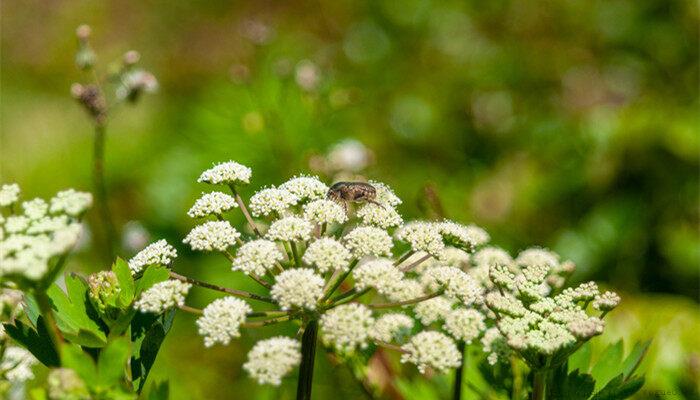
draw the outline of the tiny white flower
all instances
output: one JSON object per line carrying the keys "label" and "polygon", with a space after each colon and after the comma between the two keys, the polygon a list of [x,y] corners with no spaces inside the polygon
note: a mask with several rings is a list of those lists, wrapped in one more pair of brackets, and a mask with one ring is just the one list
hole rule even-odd
{"label": "tiny white flower", "polygon": [[481,334],[486,328],[484,321],[484,316],[479,312],[473,309],[459,308],[450,312],[445,319],[444,329],[453,337],[458,340],[469,344]]}
{"label": "tiny white flower", "polygon": [[341,224],[347,221],[347,215],[341,206],[337,203],[333,201],[324,199],[318,199],[320,200],[315,200],[309,203],[304,206],[304,218],[318,224],[331,224],[336,223]]}
{"label": "tiny white flower", "polygon": [[232,264],[233,271],[241,271],[247,274],[255,274],[261,276],[274,267],[276,263],[282,261],[284,257],[277,244],[271,241],[263,239],[258,239],[246,243],[240,247]]}
{"label": "tiny white flower", "polygon": [[273,215],[282,216],[288,208],[296,204],[298,200],[296,196],[287,190],[272,187],[268,188],[265,188],[255,193],[250,199],[250,205],[251,213],[256,217]]}
{"label": "tiny white flower", "polygon": [[9,206],[18,201],[20,192],[20,187],[15,183],[11,184],[5,184],[0,187],[0,206],[4,207]]}
{"label": "tiny white flower", "polygon": [[210,347],[217,343],[228,345],[231,339],[236,338],[240,336],[240,326],[246,319],[246,314],[252,312],[252,308],[243,300],[232,297],[225,297],[214,301],[204,308],[202,316],[197,319],[198,333],[204,337],[204,342],[206,347]]}
{"label": "tiny white flower", "polygon": [[146,267],[152,265],[161,265],[168,266],[173,259],[177,257],[177,252],[175,248],[169,244],[163,239],[151,244],[138,253],[127,262],[133,275],[142,271]]}
{"label": "tiny white flower", "polygon": [[197,199],[194,205],[190,209],[187,214],[192,218],[202,218],[211,215],[220,215],[232,209],[237,207],[236,200],[230,195],[220,192],[212,192],[208,193],[203,193],[201,197]]}
{"label": "tiny white flower", "polygon": [[301,363],[301,346],[298,341],[290,338],[280,336],[264,340],[258,341],[248,354],[248,360],[243,365],[243,369],[247,371],[259,384],[269,384],[277,386],[281,385],[281,379],[293,369]]}
{"label": "tiny white flower", "polygon": [[354,229],[345,235],[343,239],[346,246],[353,254],[357,258],[361,258],[365,256],[375,256],[379,257],[386,256],[391,256],[391,249],[394,243],[388,233],[384,230],[376,227],[362,226]]}
{"label": "tiny white flower", "polygon": [[401,240],[410,244],[413,251],[423,251],[435,256],[439,255],[445,246],[441,235],[437,225],[433,223],[416,221],[407,224],[401,227],[396,234],[397,239]]}
{"label": "tiny white flower", "polygon": [[23,202],[22,207],[24,211],[24,215],[31,220],[36,220],[46,216],[48,209],[48,204],[43,199],[39,198],[35,198],[35,199]]}
{"label": "tiny white flower", "polygon": [[487,360],[490,365],[494,365],[498,362],[507,362],[511,353],[511,350],[507,343],[505,338],[502,336],[497,327],[493,327],[486,330],[486,331],[481,339],[482,349],[484,353],[488,354]]}
{"label": "tiny white flower", "polygon": [[311,223],[305,219],[293,216],[290,216],[274,221],[268,230],[266,237],[271,240],[288,241],[305,241],[311,238],[313,227]]}
{"label": "tiny white flower", "polygon": [[382,285],[382,295],[383,295],[393,302],[401,302],[415,299],[423,296],[426,294],[421,283],[413,279],[402,279],[388,285]]}
{"label": "tiny white flower", "polygon": [[2,359],[0,361],[0,370],[2,370],[4,374],[4,378],[11,384],[19,384],[30,380],[34,378],[32,367],[38,362],[31,353],[23,348],[16,346],[9,346],[4,351]]}
{"label": "tiny white flower", "polygon": [[375,201],[383,205],[393,207],[402,204],[402,200],[396,196],[393,190],[387,185],[383,183],[375,181],[370,180],[368,183],[374,187],[376,191]]}
{"label": "tiny white flower", "polygon": [[493,266],[498,265],[510,267],[513,263],[513,259],[505,250],[495,247],[485,247],[475,253],[472,259],[474,263],[475,267],[484,267],[487,269]]}
{"label": "tiny white flower", "polygon": [[302,259],[306,264],[315,266],[318,271],[322,273],[329,271],[333,271],[338,270],[347,271],[351,257],[350,252],[339,242],[331,238],[320,238],[309,245]]}
{"label": "tiny white flower", "polygon": [[78,217],[81,215],[91,207],[93,203],[93,199],[92,194],[85,192],[80,192],[73,189],[68,189],[57,193],[52,199],[51,198],[49,211],[54,214],[63,213],[72,217]]}
{"label": "tiny white flower", "polygon": [[403,220],[396,210],[388,205],[384,206],[380,206],[372,203],[365,204],[357,210],[357,217],[361,219],[364,224],[376,226],[385,229],[398,226],[402,224]]}
{"label": "tiny white flower", "polygon": [[370,309],[361,304],[355,303],[351,303],[338,306],[323,314],[320,320],[321,334],[321,339],[326,346],[332,346],[337,351],[343,353],[351,353],[358,349],[366,348],[369,337],[369,330],[375,322]]}
{"label": "tiny white flower", "polygon": [[294,195],[300,200],[314,200],[323,199],[326,195],[328,191],[328,186],[319,180],[318,177],[312,176],[305,176],[301,175],[293,178],[282,184],[280,188],[288,191]]}
{"label": "tiny white flower", "polygon": [[7,233],[17,233],[25,231],[29,227],[30,221],[28,217],[21,215],[12,215],[7,218],[5,222],[4,229]]}
{"label": "tiny white flower", "polygon": [[27,229],[27,233],[33,235],[45,233],[51,233],[57,231],[66,227],[70,224],[68,217],[65,215],[59,215],[57,216],[46,216],[33,221],[31,221],[30,225]]}
{"label": "tiny white flower", "polygon": [[468,251],[473,251],[475,247],[480,246],[488,242],[490,238],[486,231],[474,225],[469,225],[465,226],[454,222],[446,220],[439,224],[438,223],[439,230],[446,242],[453,244]]}
{"label": "tiny white flower", "polygon": [[477,302],[481,297],[483,293],[483,289],[475,279],[460,269],[453,267],[435,267],[426,270],[420,280],[430,289],[434,291],[439,289],[443,289],[446,296],[453,299],[458,299],[467,305]]}
{"label": "tiny white flower", "polygon": [[528,310],[524,306],[521,302],[510,294],[503,294],[496,292],[486,294],[485,301],[489,308],[498,312],[514,317],[520,317],[526,314]]}
{"label": "tiny white flower", "polygon": [[447,336],[439,332],[431,331],[425,331],[419,333],[411,338],[409,342],[401,347],[406,352],[401,357],[401,363],[409,362],[416,365],[418,369],[421,373],[425,373],[428,368],[432,368],[439,373],[445,373],[448,369],[455,368],[461,365],[462,356],[453,340]]}
{"label": "tiny white flower", "polygon": [[545,249],[534,247],[520,252],[515,260],[515,263],[523,267],[532,266],[542,266],[550,268],[555,268],[559,263],[559,257],[557,254]]}
{"label": "tiny white flower", "polygon": [[227,221],[211,221],[194,227],[182,242],[190,245],[192,250],[207,251],[217,250],[224,251],[229,247],[236,243],[237,239],[242,235]]}
{"label": "tiny white flower", "polygon": [[311,269],[303,268],[298,269],[288,269],[276,276],[276,281],[270,292],[273,299],[279,304],[282,309],[286,310],[294,307],[299,308],[305,308],[311,310],[315,309],[318,301],[323,295],[323,289],[325,281]]}
{"label": "tiny white flower", "polygon": [[168,280],[156,284],[144,292],[138,300],[134,304],[134,308],[144,313],[152,313],[159,314],[171,308],[184,305],[186,296],[191,286],[189,283],[182,282],[178,280]]}
{"label": "tiny white flower", "polygon": [[213,184],[237,184],[241,183],[248,184],[252,173],[251,169],[241,164],[231,161],[217,164],[202,173],[198,179],[198,182],[201,182]]}
{"label": "tiny white flower", "polygon": [[621,300],[619,295],[615,293],[610,291],[605,292],[596,296],[593,302],[593,307],[597,310],[606,312],[614,309],[619,304]]}
{"label": "tiny white flower", "polygon": [[437,256],[437,261],[445,265],[461,269],[466,269],[468,266],[471,259],[470,254],[463,250],[458,248],[452,247],[445,247]]}
{"label": "tiny white flower", "polygon": [[387,313],[378,318],[370,329],[369,332],[369,336],[375,340],[390,343],[401,333],[410,331],[414,325],[414,321],[407,315],[399,313]]}

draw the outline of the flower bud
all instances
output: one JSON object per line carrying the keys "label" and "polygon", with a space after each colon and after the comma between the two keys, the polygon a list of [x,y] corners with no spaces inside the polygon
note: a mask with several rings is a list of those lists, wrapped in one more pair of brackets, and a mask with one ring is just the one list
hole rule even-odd
{"label": "flower bud", "polygon": [[131,66],[139,62],[140,58],[140,53],[134,50],[132,50],[127,52],[123,55],[123,62],[126,67]]}
{"label": "flower bud", "polygon": [[90,275],[88,279],[89,289],[89,296],[92,303],[100,314],[110,319],[114,318],[118,312],[118,306],[117,301],[121,291],[118,280],[115,273],[111,271],[100,271],[100,272]]}

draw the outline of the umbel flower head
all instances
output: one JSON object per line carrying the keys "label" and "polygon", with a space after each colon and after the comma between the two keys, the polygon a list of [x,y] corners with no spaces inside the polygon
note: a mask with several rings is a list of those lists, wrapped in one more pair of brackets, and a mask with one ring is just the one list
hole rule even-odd
{"label": "umbel flower head", "polygon": [[21,287],[31,286],[56,268],[60,268],[61,264],[57,262],[60,256],[67,254],[77,244],[83,230],[80,219],[92,202],[91,194],[68,190],[60,192],[48,202],[38,198],[23,202],[20,208],[16,206],[19,201],[20,189],[17,184],[7,184],[0,187],[0,205],[9,208],[9,214],[0,215],[0,281],[8,280]]}
{"label": "umbel flower head", "polygon": [[[234,272],[243,274],[260,286],[257,292],[219,286],[170,273],[176,279],[159,283],[144,292],[134,306],[143,312],[160,313],[175,307],[198,314],[197,327],[205,346],[226,345],[249,329],[293,321],[305,333],[318,331],[319,341],[330,350],[344,356],[373,351],[379,346],[402,350],[402,362],[414,364],[421,371],[443,372],[460,365],[462,357],[457,345],[479,340],[492,363],[512,349],[528,354],[552,355],[602,331],[600,317],[585,315],[584,304],[606,313],[620,301],[612,294],[600,294],[590,285],[554,292],[553,275],[564,279],[572,268],[541,252],[529,251],[514,260],[502,250],[484,247],[490,238],[484,229],[451,221],[404,221],[396,207],[402,202],[386,184],[369,181],[376,192],[373,199],[347,208],[326,198],[330,185],[315,177],[299,175],[284,183],[257,191],[246,205],[239,186],[250,183],[251,169],[230,160],[202,173],[198,182],[229,185],[230,194],[220,192],[204,193],[188,213],[195,217],[216,217],[193,228],[183,241],[194,250],[219,252]],[[301,363],[302,343],[288,336],[259,340],[253,347],[243,368],[259,383],[276,385]],[[144,250],[128,262],[133,271],[140,272],[152,265],[170,264],[176,253],[164,242]],[[184,303],[191,284],[227,294],[199,310]],[[240,210],[249,228],[232,226],[227,218],[230,212]],[[19,220],[13,223],[20,228],[29,221]],[[261,311],[253,305],[268,303]]]}

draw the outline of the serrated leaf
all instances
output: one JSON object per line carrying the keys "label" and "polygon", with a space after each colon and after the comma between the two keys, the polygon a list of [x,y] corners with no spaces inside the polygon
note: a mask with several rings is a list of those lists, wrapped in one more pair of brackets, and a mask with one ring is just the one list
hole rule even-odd
{"label": "serrated leaf", "polygon": [[136,288],[135,283],[127,262],[118,257],[112,269],[116,276],[120,287],[119,302],[120,309],[126,307],[132,303]]}
{"label": "serrated leaf", "polygon": [[651,340],[643,342],[637,342],[632,350],[623,363],[622,371],[625,378],[629,378],[636,370],[641,363],[647,352],[651,344]]}
{"label": "serrated leaf", "polygon": [[595,381],[595,389],[598,390],[609,382],[614,377],[622,371],[623,344],[622,339],[614,344],[609,345],[604,351],[592,369],[591,374]]}
{"label": "serrated leaf", "polygon": [[169,271],[166,267],[160,266],[153,266],[147,268],[144,272],[142,277],[137,281],[136,286],[136,291],[135,291],[137,295],[151,287],[157,283],[165,281],[169,278]]}
{"label": "serrated leaf", "polygon": [[566,375],[567,367],[563,366],[553,371],[554,376],[547,388],[547,398],[555,399],[578,400],[586,400],[593,392],[595,384],[594,380],[590,375],[582,373],[576,370]]}
{"label": "serrated leaf", "polygon": [[157,382],[151,385],[151,389],[147,400],[169,400],[169,385],[168,381],[164,381],[159,383]]}
{"label": "serrated leaf", "polygon": [[37,318],[37,328],[36,330],[16,319],[14,325],[8,324],[3,324],[6,333],[19,344],[30,352],[38,360],[47,367],[59,367],[59,358],[58,353],[53,345],[42,317]]}
{"label": "serrated leaf", "polygon": [[93,359],[78,346],[68,344],[63,347],[61,359],[63,367],[73,369],[86,384],[91,385],[97,381],[97,371]]}
{"label": "serrated leaf", "polygon": [[592,353],[590,342],[587,342],[580,348],[569,357],[568,362],[568,372],[576,371],[577,370],[583,373],[589,372]]}
{"label": "serrated leaf", "polygon": [[642,388],[644,384],[644,377],[634,376],[627,380],[623,380],[623,374],[619,374],[613,379],[590,400],[622,400],[630,397]]}
{"label": "serrated leaf", "polygon": [[110,341],[100,353],[98,360],[98,384],[106,387],[110,387],[119,383],[124,374],[127,361],[130,357],[131,353],[131,345],[129,340],[123,336]]}

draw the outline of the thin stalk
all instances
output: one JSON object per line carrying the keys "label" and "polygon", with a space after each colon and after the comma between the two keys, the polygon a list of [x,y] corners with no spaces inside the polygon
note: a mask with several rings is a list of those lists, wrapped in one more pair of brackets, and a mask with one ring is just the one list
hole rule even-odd
{"label": "thin stalk", "polygon": [[[267,282],[257,275],[251,272],[252,273],[246,274],[246,275],[250,277],[262,286],[266,288],[266,289],[270,289],[271,285]],[[232,264],[235,258],[232,254],[227,251],[229,250],[226,250],[221,253],[229,260]]]}
{"label": "thin stalk", "polygon": [[310,400],[311,398],[314,365],[316,346],[317,342],[318,324],[318,320],[310,320],[306,325],[302,338],[302,345],[301,349],[302,355],[302,359],[299,372],[297,387],[297,400]]}
{"label": "thin stalk", "polygon": [[254,328],[261,327],[287,321],[293,318],[294,316],[293,314],[285,315],[264,320],[259,321],[247,322],[241,323],[241,327],[250,328]]}
{"label": "thin stalk", "polygon": [[406,260],[415,253],[413,250],[409,250],[398,259],[394,264],[394,266],[397,266],[404,262]]}
{"label": "thin stalk", "polygon": [[232,192],[237,203],[249,225],[254,232],[258,237],[262,237],[262,236],[256,225],[253,220],[248,210],[233,184],[228,184],[229,187]]}
{"label": "thin stalk", "polygon": [[401,267],[401,271],[406,272],[411,270],[422,263],[430,258],[431,256],[430,254],[426,254],[426,255],[422,257],[414,262],[402,268]]}
{"label": "thin stalk", "polygon": [[297,247],[295,242],[291,241],[289,241],[292,252],[294,261],[297,267],[300,268],[302,267],[301,261]]}
{"label": "thin stalk", "polygon": [[511,357],[511,369],[513,372],[513,383],[512,400],[521,400],[522,398],[523,377],[520,369],[520,365],[516,357]]}
{"label": "thin stalk", "polygon": [[104,153],[106,134],[104,124],[97,122],[95,125],[95,133],[93,155],[93,182],[99,216],[103,230],[104,238],[104,249],[110,263],[114,258],[114,244],[116,233],[108,203],[106,186],[104,174]]}
{"label": "thin stalk", "polygon": [[458,350],[462,356],[462,360],[460,365],[455,371],[455,381],[453,389],[453,400],[461,400],[462,396],[462,383],[464,371],[466,365],[467,359],[467,355],[465,352],[465,341],[460,340],[458,344]]}
{"label": "thin stalk", "polygon": [[402,353],[406,353],[408,352],[400,347],[400,346],[389,343],[382,341],[376,341],[375,339],[375,344],[379,346]]}
{"label": "thin stalk", "polygon": [[408,305],[417,303],[434,298],[442,294],[442,290],[434,293],[416,298],[404,301],[399,302],[395,302],[376,304],[372,304],[368,305],[369,308],[376,309],[391,308],[399,306]]}
{"label": "thin stalk", "polygon": [[51,301],[45,291],[38,291],[34,293],[38,305],[47,327],[48,334],[56,349],[60,358],[61,354],[61,350],[64,343],[64,340],[56,322],[55,316],[51,305]]}
{"label": "thin stalk", "polygon": [[545,371],[537,370],[533,372],[533,386],[531,400],[543,400],[545,396],[544,397],[545,391]]}
{"label": "thin stalk", "polygon": [[185,305],[180,305],[182,306],[178,306],[179,309],[186,312],[194,314],[199,315],[203,314],[203,310]]}
{"label": "thin stalk", "polygon": [[325,293],[321,300],[322,302],[328,299],[350,274],[354,268],[357,264],[359,260],[355,259],[351,263],[348,267],[347,271],[344,272]]}
{"label": "thin stalk", "polygon": [[324,309],[331,309],[335,307],[352,301],[356,299],[369,292],[372,289],[368,287],[358,292],[354,289],[349,290],[336,297],[331,300],[331,304]]}
{"label": "thin stalk", "polygon": [[171,271],[170,273],[170,277],[181,281],[205,288],[229,294],[234,296],[241,297],[264,302],[275,304],[274,300],[271,298],[240,290],[228,288],[212,284],[181,275]]}
{"label": "thin stalk", "polygon": [[257,317],[261,317],[280,316],[290,314],[290,312],[288,311],[259,311],[257,312],[251,312],[246,314],[246,317],[251,318]]}

